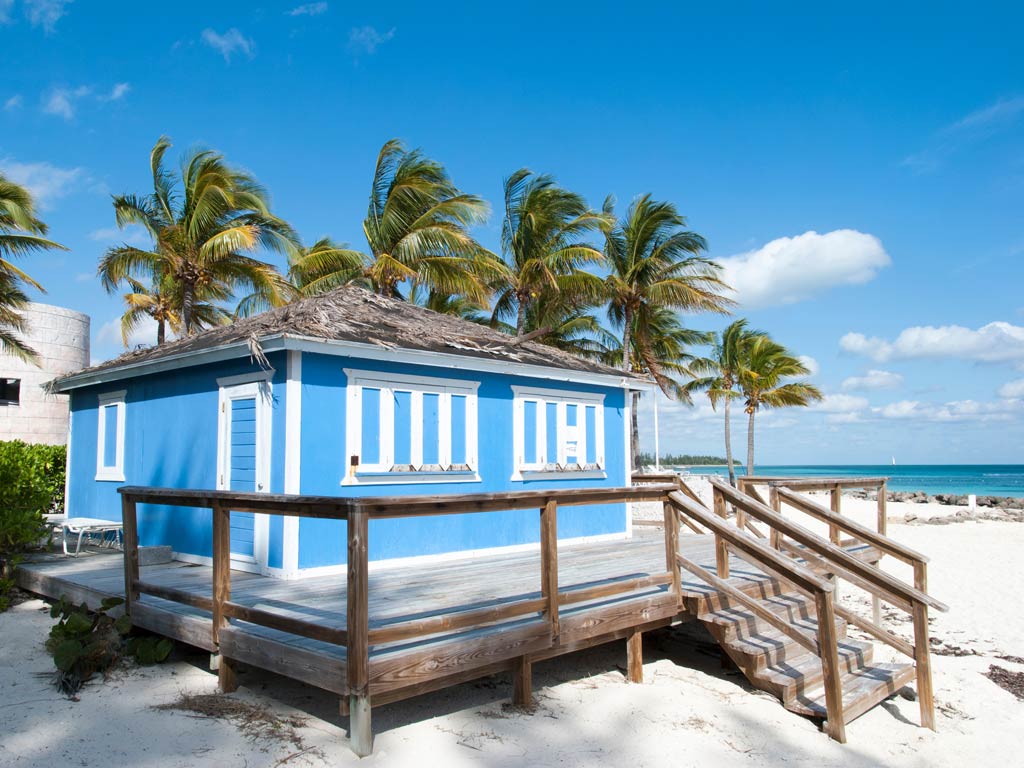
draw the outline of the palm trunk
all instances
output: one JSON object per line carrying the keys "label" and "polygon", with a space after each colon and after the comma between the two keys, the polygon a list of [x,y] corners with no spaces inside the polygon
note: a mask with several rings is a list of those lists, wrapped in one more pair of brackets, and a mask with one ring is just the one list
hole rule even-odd
{"label": "palm trunk", "polygon": [[191,279],[187,278],[183,280],[182,289],[182,331],[184,336],[190,336],[192,331],[192,310],[194,298],[194,284]]}
{"label": "palm trunk", "polygon": [[747,442],[747,477],[753,476],[754,472],[754,430],[756,410],[749,410]]}
{"label": "palm trunk", "polygon": [[726,396],[724,406],[725,432],[725,446],[729,480],[731,485],[736,486],[736,481],[735,472],[733,464],[731,444],[731,419],[730,415],[731,405],[731,398]]}
{"label": "palm trunk", "polygon": [[[638,421],[637,413],[639,404],[640,392],[633,392],[632,397],[631,422],[631,465],[634,471],[639,471],[639,459],[640,455]],[[623,371],[627,373],[631,372],[631,357],[630,353],[632,322],[632,309],[627,305],[624,310],[624,323],[622,347],[623,353]]]}
{"label": "palm trunk", "polygon": [[624,309],[624,324],[622,345],[623,359],[623,371],[629,373],[631,369],[631,355],[632,317],[633,315],[632,308],[627,305]]}
{"label": "palm trunk", "polygon": [[522,296],[517,296],[517,303],[518,307],[517,312],[517,321],[516,330],[517,336],[523,336],[526,330],[527,310],[527,300]]}
{"label": "palm trunk", "polygon": [[158,320],[157,333],[157,346],[162,345],[165,341],[166,327],[166,323],[164,319]]}

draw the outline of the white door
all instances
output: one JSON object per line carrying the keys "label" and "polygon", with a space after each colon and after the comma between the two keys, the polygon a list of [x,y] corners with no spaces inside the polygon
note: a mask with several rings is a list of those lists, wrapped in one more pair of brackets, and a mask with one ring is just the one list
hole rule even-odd
{"label": "white door", "polygon": [[[266,380],[220,387],[218,458],[218,489],[242,492],[267,492],[269,488],[270,464],[270,387]],[[267,515],[232,511],[230,530],[231,556],[233,567],[258,572],[266,568],[268,524]]]}

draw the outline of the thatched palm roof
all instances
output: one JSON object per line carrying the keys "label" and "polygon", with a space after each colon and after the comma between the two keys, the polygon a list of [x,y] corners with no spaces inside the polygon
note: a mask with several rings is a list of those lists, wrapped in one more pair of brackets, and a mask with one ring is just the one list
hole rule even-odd
{"label": "thatched palm roof", "polygon": [[[131,351],[111,360],[55,380],[51,387],[58,391],[76,386],[70,381],[84,376],[171,358],[177,358],[233,345],[246,344],[256,357],[261,357],[263,344],[269,339],[297,338],[366,344],[386,349],[419,351],[621,377],[621,371],[597,362],[586,360],[536,341],[519,341],[497,330],[450,315],[441,314],[402,300],[384,297],[358,287],[343,287],[324,294],[158,346]],[[181,367],[189,365],[187,358],[181,361]]]}

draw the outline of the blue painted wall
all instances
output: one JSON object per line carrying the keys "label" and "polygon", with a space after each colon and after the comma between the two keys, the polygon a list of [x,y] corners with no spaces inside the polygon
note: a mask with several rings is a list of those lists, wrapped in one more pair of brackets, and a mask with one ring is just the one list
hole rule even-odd
{"label": "blue painted wall", "polygon": [[[625,396],[623,390],[523,377],[372,361],[304,352],[302,367],[301,494],[358,496],[478,493],[550,488],[612,487],[628,485],[625,475]],[[345,458],[346,377],[343,368],[419,375],[478,382],[478,466],[481,482],[386,485],[340,485],[347,468]],[[563,391],[598,393],[605,395],[605,455],[606,479],[548,479],[541,481],[510,481],[513,470],[513,384]],[[505,512],[372,521],[368,541],[371,560],[395,558],[539,542],[539,514],[535,509]],[[299,568],[309,568],[345,563],[346,537],[344,522],[300,518]],[[623,533],[626,529],[624,504],[564,508],[558,512],[559,539]]]}
{"label": "blue painted wall", "polygon": [[[547,488],[612,487],[626,484],[624,390],[529,378],[303,353],[300,493],[351,496],[481,493]],[[248,359],[158,373],[71,392],[72,431],[68,507],[71,515],[120,519],[119,482],[95,480],[99,394],[126,389],[125,484],[208,489],[216,488],[218,378],[258,371]],[[346,368],[478,381],[478,482],[392,485],[340,485],[345,472]],[[606,479],[552,479],[513,482],[513,384],[559,390],[604,394]],[[370,532],[370,558],[376,560],[539,542],[539,515],[535,509],[509,512],[373,521]],[[209,510],[145,506],[139,508],[140,540],[143,545],[170,544],[176,552],[205,556],[211,555],[212,520]],[[346,557],[346,534],[344,522],[299,519],[299,568],[343,564]],[[284,352],[269,356],[273,369],[270,492],[284,493],[286,410],[286,364]],[[624,504],[563,508],[559,513],[559,537],[563,539],[625,532]],[[280,569],[283,559],[283,522],[280,516],[270,517],[268,565]]]}
{"label": "blue painted wall", "polygon": [[[216,488],[218,405],[217,378],[255,372],[260,370],[246,359],[160,373],[72,391],[71,396],[71,448],[68,505],[70,515],[114,519],[121,518],[120,495],[115,491],[121,484],[207,489]],[[170,544],[176,552],[205,556],[211,555],[212,520],[209,510],[142,505],[139,509],[140,542],[144,545]],[[98,395],[126,389],[124,482],[95,480],[98,429]],[[285,357],[282,353],[268,356],[275,370],[272,383],[271,492],[283,492],[284,438]],[[268,560],[271,567],[282,566],[281,517],[273,516],[270,521]]]}

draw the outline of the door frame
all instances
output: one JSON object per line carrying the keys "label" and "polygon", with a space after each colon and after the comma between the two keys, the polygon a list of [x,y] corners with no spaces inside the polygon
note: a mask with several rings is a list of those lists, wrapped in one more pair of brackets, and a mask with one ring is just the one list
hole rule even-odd
{"label": "door frame", "polygon": [[[230,404],[233,400],[255,398],[256,408],[256,476],[257,492],[269,493],[271,461],[271,393],[270,378],[272,372],[259,373],[218,379],[218,437],[217,460],[217,490],[229,490],[230,446]],[[269,518],[266,514],[254,513],[254,534],[253,556],[231,553],[231,564],[235,569],[257,573],[268,573]]]}

